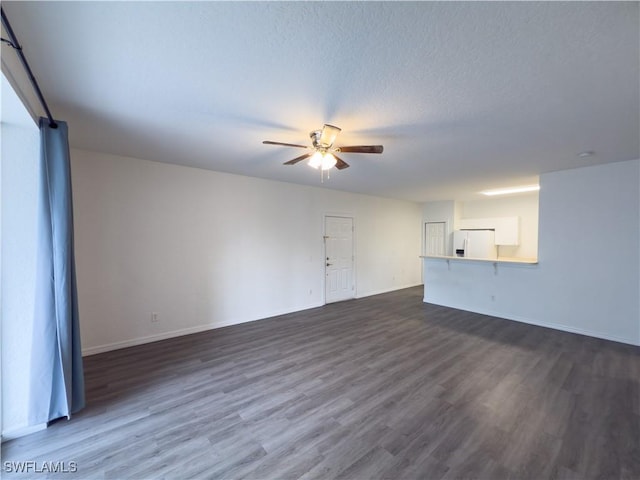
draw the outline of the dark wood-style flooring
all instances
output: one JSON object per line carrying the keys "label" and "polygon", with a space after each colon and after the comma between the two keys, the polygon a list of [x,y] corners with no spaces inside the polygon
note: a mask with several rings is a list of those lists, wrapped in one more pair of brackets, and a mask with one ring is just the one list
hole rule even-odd
{"label": "dark wood-style flooring", "polygon": [[[537,479],[640,478],[640,348],[422,303],[422,288],[413,288],[88,357],[85,361],[88,407],[70,421],[59,421],[46,430],[3,444],[2,462],[34,460],[39,465],[44,461],[77,462],[77,473],[29,474],[28,478],[141,478],[318,479],[341,478],[368,479],[510,478]],[[3,479],[26,477],[4,472]]]}

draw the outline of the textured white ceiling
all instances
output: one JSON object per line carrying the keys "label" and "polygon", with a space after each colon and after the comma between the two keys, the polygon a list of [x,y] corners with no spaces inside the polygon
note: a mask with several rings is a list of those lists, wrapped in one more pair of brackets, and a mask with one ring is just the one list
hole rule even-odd
{"label": "textured white ceiling", "polygon": [[[281,164],[303,153],[300,149],[262,145],[262,139],[308,144],[308,132],[330,122],[344,129],[336,144],[384,144],[383,155],[343,154],[351,168],[333,172],[325,187],[417,201],[471,197],[482,189],[534,182],[540,173],[640,157],[640,18],[638,2],[436,2],[1,2],[55,116],[69,122],[73,147],[304,184],[319,185],[319,174],[302,163],[292,167]],[[587,149],[597,153],[583,160],[576,154]]]}

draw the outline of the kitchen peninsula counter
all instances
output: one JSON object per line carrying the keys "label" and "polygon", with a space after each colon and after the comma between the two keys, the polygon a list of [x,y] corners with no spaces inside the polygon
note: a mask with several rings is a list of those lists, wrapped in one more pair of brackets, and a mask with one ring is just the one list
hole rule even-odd
{"label": "kitchen peninsula counter", "polygon": [[420,255],[423,264],[424,302],[478,313],[503,318],[533,323],[536,318],[529,310],[520,307],[529,298],[533,291],[523,287],[539,281],[541,268],[536,258],[527,258],[500,257],[496,259],[476,258],[449,256]]}

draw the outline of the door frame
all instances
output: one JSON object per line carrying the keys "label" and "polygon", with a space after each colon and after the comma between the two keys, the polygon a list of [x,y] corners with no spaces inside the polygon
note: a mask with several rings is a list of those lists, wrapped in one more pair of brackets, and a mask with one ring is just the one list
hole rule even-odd
{"label": "door frame", "polygon": [[321,258],[322,262],[322,295],[323,305],[327,305],[326,296],[326,238],[327,234],[326,229],[326,221],[327,217],[334,217],[347,218],[351,219],[353,228],[352,243],[353,260],[352,263],[352,277],[354,297],[352,298],[357,298],[357,254],[356,247],[357,243],[356,238],[357,231],[356,224],[356,217],[353,213],[343,212],[336,213],[334,212],[324,212],[322,216],[322,254]]}

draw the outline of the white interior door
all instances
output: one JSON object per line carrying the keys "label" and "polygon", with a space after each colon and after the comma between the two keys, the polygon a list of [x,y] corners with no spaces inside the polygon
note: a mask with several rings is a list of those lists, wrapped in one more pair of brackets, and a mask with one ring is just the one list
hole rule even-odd
{"label": "white interior door", "polygon": [[354,249],[353,245],[354,231],[353,218],[347,217],[325,216],[325,302],[329,303],[354,298],[355,294],[354,273]]}
{"label": "white interior door", "polygon": [[427,222],[425,225],[425,255],[446,256],[446,222]]}

